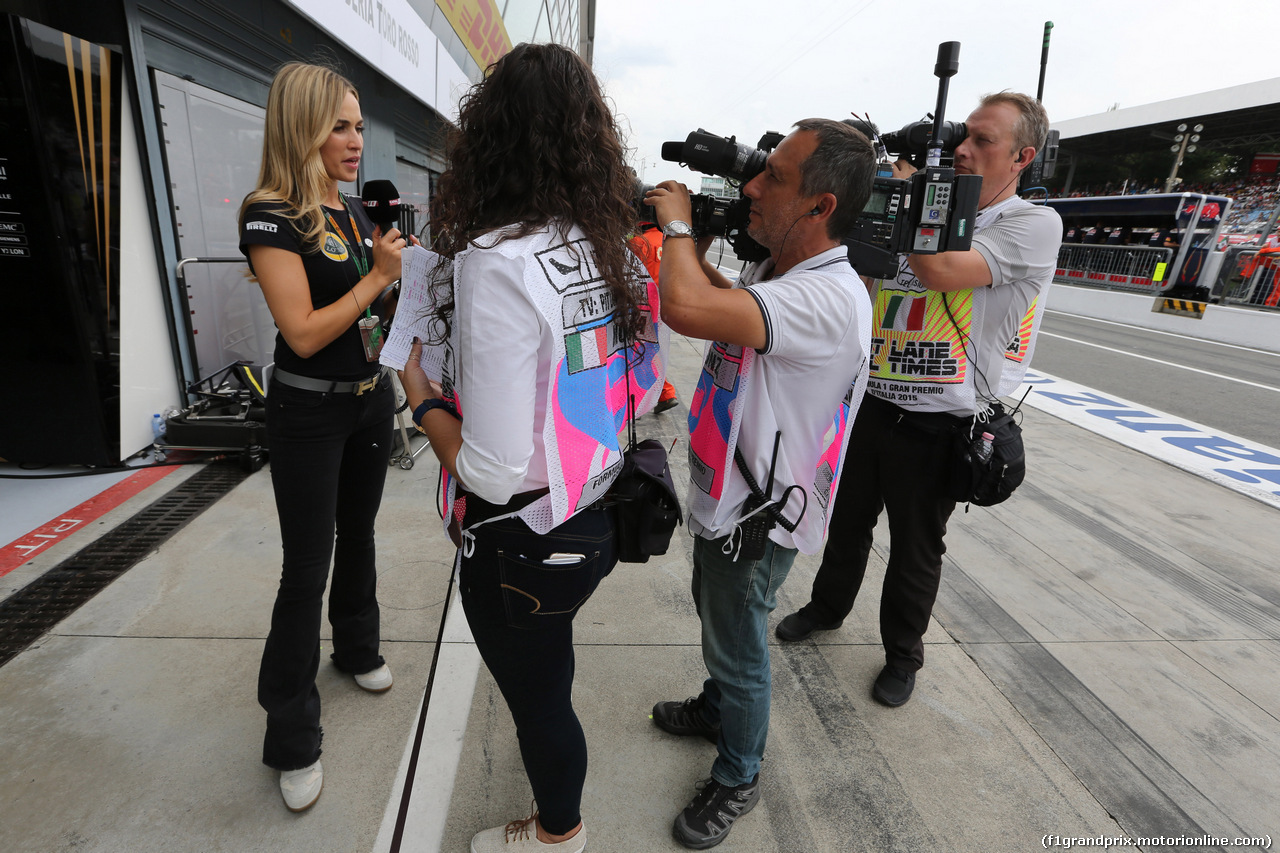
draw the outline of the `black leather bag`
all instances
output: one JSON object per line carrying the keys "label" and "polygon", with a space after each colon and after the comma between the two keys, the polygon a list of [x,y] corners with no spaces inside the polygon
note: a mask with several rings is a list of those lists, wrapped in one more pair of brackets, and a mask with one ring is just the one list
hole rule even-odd
{"label": "black leather bag", "polygon": [[654,438],[630,445],[625,453],[621,472],[611,487],[607,502],[614,510],[616,521],[616,545],[619,562],[644,563],[651,557],[666,554],[677,524],[682,524],[682,515],[664,447]]}
{"label": "black leather bag", "polygon": [[[960,503],[971,503],[980,506],[991,506],[1005,501],[1024,480],[1026,469],[1025,450],[1020,426],[1011,413],[1006,412],[1001,404],[992,404],[990,419],[985,424],[975,423],[972,430],[956,430],[950,491],[950,497]],[[973,436],[980,436],[984,431],[993,435],[991,456],[983,462],[974,451]]]}
{"label": "black leather bag", "polygon": [[637,442],[635,426],[635,400],[630,387],[630,357],[626,361],[628,444],[623,456],[622,469],[604,499],[615,515],[616,527],[615,543],[619,562],[644,563],[651,557],[666,554],[676,526],[682,523],[682,515],[669,466],[666,449],[655,438]]}

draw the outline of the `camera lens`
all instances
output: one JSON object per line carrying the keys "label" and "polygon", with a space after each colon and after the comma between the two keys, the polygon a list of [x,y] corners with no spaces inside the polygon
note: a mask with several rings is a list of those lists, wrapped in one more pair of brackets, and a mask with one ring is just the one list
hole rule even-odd
{"label": "camera lens", "polygon": [[[683,144],[668,142],[662,146],[663,159],[678,161],[697,171],[720,176],[743,183],[749,181],[763,170],[767,154],[762,150],[738,143],[734,137],[720,137],[701,130],[690,133]],[[679,144],[678,155],[676,149]]]}

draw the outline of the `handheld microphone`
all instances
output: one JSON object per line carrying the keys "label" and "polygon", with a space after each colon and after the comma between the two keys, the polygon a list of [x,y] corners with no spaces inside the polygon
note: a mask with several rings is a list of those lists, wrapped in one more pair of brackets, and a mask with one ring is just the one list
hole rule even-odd
{"label": "handheld microphone", "polygon": [[397,190],[390,180],[371,180],[364,184],[362,195],[362,202],[369,218],[375,225],[379,226],[385,235],[391,227],[398,227],[401,200]]}

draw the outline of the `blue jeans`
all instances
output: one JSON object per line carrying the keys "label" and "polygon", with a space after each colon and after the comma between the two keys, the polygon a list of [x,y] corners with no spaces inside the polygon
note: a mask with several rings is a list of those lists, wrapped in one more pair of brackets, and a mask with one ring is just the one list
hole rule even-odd
{"label": "blue jeans", "polygon": [[707,721],[721,725],[717,756],[710,774],[723,785],[734,786],[751,782],[758,773],[767,737],[770,709],[771,672],[767,636],[767,616],[777,607],[776,594],[791,570],[797,551],[768,542],[763,557],[755,562],[736,561],[722,551],[726,538],[710,540],[698,536],[694,543],[692,593],[701,620],[703,657],[710,677],[703,684],[707,702],[702,711]]}

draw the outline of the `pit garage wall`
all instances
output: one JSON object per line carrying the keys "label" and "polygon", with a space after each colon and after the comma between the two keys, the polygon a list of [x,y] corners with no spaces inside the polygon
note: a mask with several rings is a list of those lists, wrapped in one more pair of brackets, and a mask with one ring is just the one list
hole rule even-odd
{"label": "pit garage wall", "polygon": [[119,168],[120,200],[120,244],[119,259],[121,287],[120,300],[120,372],[119,455],[123,457],[148,446],[153,440],[151,415],[180,402],[182,385],[174,357],[169,314],[166,309],[164,279],[157,260],[143,169],[143,161],[131,110],[122,110]]}
{"label": "pit garage wall", "polygon": [[[73,462],[103,466],[119,461],[122,387],[121,312],[137,301],[123,296],[137,267],[121,270],[121,238],[130,228],[121,218],[121,194],[137,190],[124,181],[118,167],[124,144],[134,144],[132,129],[122,127],[126,93],[120,52],[13,15],[7,15],[0,52],[0,83],[6,108],[0,112],[0,231],[6,238],[0,250],[0,390],[6,401],[0,421],[0,458],[27,464]],[[155,331],[167,342],[164,322]]]}
{"label": "pit garage wall", "polygon": [[[248,105],[261,107],[274,69],[289,59],[318,59],[337,63],[361,89],[369,133],[361,180],[421,172],[424,187],[441,164],[445,119],[426,102],[438,102],[447,116],[468,80],[456,61],[432,34],[420,34],[416,57],[430,72],[390,80],[380,68],[313,24],[299,9],[325,3],[234,0],[216,4],[181,0],[75,1],[53,4],[30,0],[0,0],[0,17],[9,44],[14,26],[50,27],[61,67],[40,75],[63,88],[57,96],[65,101],[69,76],[60,42],[65,37],[76,40],[73,64],[83,65],[79,42],[86,38],[86,56],[112,56],[108,98],[99,96],[96,104],[111,103],[108,122],[89,118],[81,82],[80,131],[58,134],[85,149],[98,172],[51,161],[51,150],[34,137],[50,134],[49,123],[36,113],[22,116],[22,132],[8,132],[9,173],[20,172],[33,188],[24,198],[39,198],[41,212],[9,227],[23,227],[32,279],[4,270],[0,290],[8,320],[0,337],[0,385],[11,402],[0,417],[0,458],[33,463],[111,465],[150,445],[151,414],[186,402],[185,385],[208,372],[197,361],[186,295],[177,285],[176,264],[185,255],[166,162],[164,131],[156,98],[157,72],[165,71]],[[55,184],[75,179],[85,185],[74,192],[54,191]],[[16,198],[19,181],[10,179],[2,192]],[[97,198],[97,220],[90,214],[86,200]],[[328,0],[328,6],[349,7],[345,0]]]}

